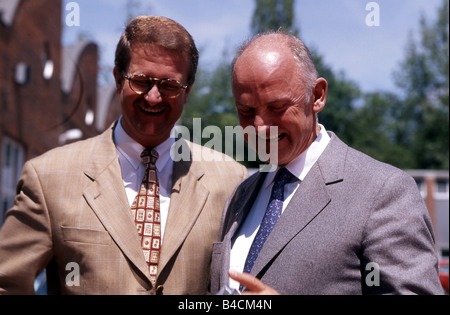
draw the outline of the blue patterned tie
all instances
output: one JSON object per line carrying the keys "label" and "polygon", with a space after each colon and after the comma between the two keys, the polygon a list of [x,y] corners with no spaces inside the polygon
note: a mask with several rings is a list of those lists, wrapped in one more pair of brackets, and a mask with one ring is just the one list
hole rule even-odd
{"label": "blue patterned tie", "polygon": [[247,257],[244,268],[244,272],[250,273],[251,270],[264,244],[282,213],[284,197],[284,185],[289,182],[293,176],[286,168],[281,168],[278,172],[275,177],[273,186],[268,206],[265,214]]}

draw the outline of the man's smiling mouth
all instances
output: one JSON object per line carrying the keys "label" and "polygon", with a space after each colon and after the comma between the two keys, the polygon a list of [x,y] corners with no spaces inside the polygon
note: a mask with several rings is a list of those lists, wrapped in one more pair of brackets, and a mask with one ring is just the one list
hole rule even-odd
{"label": "man's smiling mouth", "polygon": [[163,113],[166,109],[166,107],[161,107],[157,106],[147,107],[141,104],[139,104],[138,107],[144,112],[148,114],[154,114],[152,115],[159,114]]}
{"label": "man's smiling mouth", "polygon": [[287,134],[283,133],[281,134],[271,138],[268,138],[264,136],[259,136],[257,137],[263,141],[276,142],[277,142],[281,141],[286,135]]}

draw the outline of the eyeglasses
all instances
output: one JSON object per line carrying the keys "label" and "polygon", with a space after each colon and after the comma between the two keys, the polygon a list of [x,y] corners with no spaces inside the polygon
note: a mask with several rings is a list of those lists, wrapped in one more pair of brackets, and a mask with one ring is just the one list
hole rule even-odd
{"label": "eyeglasses", "polygon": [[176,98],[181,94],[182,90],[187,89],[188,85],[183,85],[180,81],[172,79],[164,79],[152,78],[146,75],[142,74],[137,74],[130,76],[124,76],[129,82],[130,89],[136,93],[140,95],[147,94],[153,87],[156,83],[161,96],[168,98]]}

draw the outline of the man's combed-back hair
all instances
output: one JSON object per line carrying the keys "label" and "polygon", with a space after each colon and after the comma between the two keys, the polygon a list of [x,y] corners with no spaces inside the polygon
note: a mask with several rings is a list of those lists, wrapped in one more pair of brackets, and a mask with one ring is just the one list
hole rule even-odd
{"label": "man's combed-back hair", "polygon": [[187,60],[191,63],[188,76],[188,84],[191,85],[194,81],[198,66],[199,52],[192,37],[186,29],[178,23],[165,17],[155,16],[139,16],[132,20],[127,26],[117,45],[115,57],[115,66],[119,73],[124,75],[128,69],[131,57],[131,50],[134,44],[142,44],[157,45],[169,50],[178,52],[185,55]]}

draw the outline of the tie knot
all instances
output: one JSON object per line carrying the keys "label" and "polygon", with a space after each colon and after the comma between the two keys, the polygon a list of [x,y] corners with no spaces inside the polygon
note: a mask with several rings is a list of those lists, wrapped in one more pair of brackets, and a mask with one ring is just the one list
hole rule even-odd
{"label": "tie knot", "polygon": [[274,179],[274,185],[281,186],[283,186],[290,181],[293,177],[292,173],[289,171],[284,167],[282,168],[280,168],[276,175]]}
{"label": "tie knot", "polygon": [[154,149],[145,148],[141,154],[141,159],[143,164],[148,165],[155,165],[157,160],[159,156],[158,152]]}

